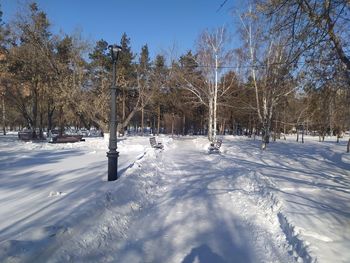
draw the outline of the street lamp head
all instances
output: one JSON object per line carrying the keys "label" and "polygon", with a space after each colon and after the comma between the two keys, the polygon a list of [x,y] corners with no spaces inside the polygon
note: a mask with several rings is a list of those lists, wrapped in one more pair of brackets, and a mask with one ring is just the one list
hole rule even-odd
{"label": "street lamp head", "polygon": [[122,47],[117,45],[109,45],[108,47],[111,53],[112,59],[115,63],[117,61],[118,57],[120,51],[122,51]]}

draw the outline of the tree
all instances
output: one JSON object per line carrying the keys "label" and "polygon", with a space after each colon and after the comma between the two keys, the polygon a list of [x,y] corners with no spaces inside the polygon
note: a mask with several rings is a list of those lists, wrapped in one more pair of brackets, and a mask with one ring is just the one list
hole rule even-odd
{"label": "tree", "polygon": [[[86,64],[83,58],[83,54],[86,50],[86,43],[77,35],[70,36],[66,35],[62,36],[53,35],[50,31],[50,23],[45,13],[39,9],[37,5],[34,3],[29,5],[28,13],[23,14],[17,18],[13,31],[16,39],[12,41],[12,45],[9,49],[8,72],[11,76],[11,88],[8,97],[17,107],[22,114],[27,123],[27,126],[33,130],[33,138],[37,138],[36,129],[39,126],[39,137],[43,137],[43,130],[45,121],[49,132],[53,125],[54,114],[58,115],[58,123],[62,134],[65,125],[74,124],[81,122],[85,122],[83,104],[75,97],[81,97],[86,78],[85,68]],[[47,123],[44,117],[46,111],[47,115]]]}
{"label": "tree", "polygon": [[318,46],[324,48],[324,43],[331,43],[331,48],[335,50],[336,57],[342,62],[347,71],[348,78],[350,75],[350,57],[347,51],[348,45],[350,22],[348,16],[350,9],[350,5],[348,0],[338,0],[334,1],[326,0],[298,0],[286,1],[278,0],[276,1],[260,1],[261,10],[270,17],[276,18],[276,28],[291,33],[295,41],[295,45],[302,45],[306,51]]}
{"label": "tree", "polygon": [[149,101],[152,96],[152,94],[150,84],[150,72],[151,64],[150,62],[148,46],[144,45],[141,50],[137,72],[137,76],[138,86],[141,100],[140,104],[141,110],[141,133],[143,136],[144,130],[144,114],[145,108]]}
{"label": "tree", "polygon": [[[151,72],[151,83],[153,92],[152,101],[153,110],[154,115],[157,115],[157,135],[159,135],[161,122],[161,107],[163,103],[163,109],[166,100],[164,95],[168,92],[167,88],[169,83],[168,80],[169,71],[166,65],[165,56],[158,54],[154,61],[154,65]],[[153,130],[155,130],[155,125],[153,125]]]}
{"label": "tree", "polygon": [[112,69],[112,63],[108,48],[108,43],[102,39],[97,41],[93,50],[89,55],[91,61],[89,65],[89,78],[91,82],[87,97],[89,106],[87,113],[92,122],[93,125],[100,128],[104,131],[108,131],[108,112],[110,101],[109,93],[111,83],[110,81],[111,77],[110,76]]}
{"label": "tree", "polygon": [[1,98],[2,118],[2,122],[3,134],[6,135],[6,105],[5,100],[7,76],[6,71],[7,64],[8,58],[8,51],[7,46],[9,39],[9,33],[10,33],[8,28],[3,22],[2,17],[1,4],[0,7],[0,73],[0,94]]}
{"label": "tree", "polygon": [[135,56],[131,50],[130,44],[130,40],[124,32],[121,41],[122,51],[120,54],[120,58],[117,65],[117,82],[121,89],[122,113],[122,121],[118,122],[118,130],[120,134],[124,134],[124,131],[136,113],[145,108],[151,100],[153,93],[149,83],[149,66],[148,64],[149,60],[148,47],[144,45],[141,51],[142,57],[138,65],[133,62]]}
{"label": "tree", "polygon": [[[28,16],[19,17],[16,23],[17,30],[18,44],[10,50],[9,61],[9,70],[13,75],[14,79],[13,83],[14,87],[8,95],[18,108],[27,122],[27,126],[33,130],[33,138],[37,137],[36,129],[38,125],[38,116],[41,116],[41,112],[42,108],[41,99],[44,95],[44,87],[43,83],[47,78],[48,61],[46,55],[52,50],[50,40],[51,34],[49,30],[49,22],[44,12],[40,11],[35,3],[29,5],[29,12]],[[42,126],[40,125],[40,136],[42,136]],[[41,119],[40,124],[42,124]]]}
{"label": "tree", "polygon": [[[219,89],[219,78],[223,68],[222,67],[226,63],[230,63],[232,56],[232,52],[226,49],[229,40],[227,31],[223,26],[211,32],[207,31],[203,32],[200,36],[197,45],[197,63],[203,66],[202,73],[204,77],[208,96],[209,120],[208,137],[211,142],[216,140],[217,128],[217,109]],[[220,96],[224,97],[226,92],[232,87],[221,86]]]}
{"label": "tree", "polygon": [[[249,63],[245,65],[249,70],[247,73],[251,78],[255,93],[255,106],[258,117],[263,129],[262,144],[262,149],[266,149],[267,144],[269,143],[272,119],[274,110],[283,97],[287,96],[295,90],[297,86],[293,77],[292,73],[295,64],[300,57],[300,53],[299,49],[295,49],[291,43],[294,40],[289,36],[282,33],[284,32],[276,31],[270,27],[268,21],[251,8],[248,13],[241,17],[243,28],[242,32],[246,48],[249,55]],[[274,34],[273,38],[269,37]]]}
{"label": "tree", "polygon": [[[124,122],[127,118],[127,110],[126,106],[128,97],[129,94],[133,92],[132,88],[136,86],[137,79],[135,65],[133,61],[135,57],[131,49],[130,43],[130,39],[125,32],[121,37],[120,45],[122,48],[122,52],[120,52],[118,61],[117,62],[117,85],[120,90],[120,94],[119,98],[121,99],[121,121]],[[132,112],[131,108],[128,112]],[[122,131],[120,128],[119,130],[121,133]]]}
{"label": "tree", "polygon": [[[142,108],[140,107],[141,99],[140,84],[137,65],[133,62],[134,56],[131,50],[130,43],[130,38],[124,33],[121,39],[120,45],[122,46],[122,50],[119,55],[119,58],[117,62],[117,81],[118,95],[117,100],[119,100],[118,106],[118,125],[117,129],[120,134],[124,134],[124,130],[136,113]],[[93,86],[89,96],[94,106],[95,104],[94,111],[89,114],[94,117],[92,123],[97,123],[99,127],[106,127],[108,123],[108,115],[110,97],[109,96],[110,82],[112,71],[111,67],[112,63],[108,49],[108,42],[101,40],[96,43],[96,46],[90,56],[92,60],[90,64],[90,77],[93,81],[92,84]],[[97,95],[97,100],[92,96]]]}
{"label": "tree", "polygon": [[232,53],[230,50],[226,50],[229,39],[225,28],[223,27],[212,31],[211,32],[207,30],[200,35],[197,44],[197,53],[195,56],[190,52],[180,58],[180,65],[178,77],[180,85],[191,93],[193,102],[205,105],[208,109],[208,139],[212,142],[216,140],[217,126],[217,109],[218,101],[223,99],[227,95],[227,91],[231,88],[231,85],[226,86],[227,82],[219,83],[223,68],[224,63],[229,63],[232,57]]}

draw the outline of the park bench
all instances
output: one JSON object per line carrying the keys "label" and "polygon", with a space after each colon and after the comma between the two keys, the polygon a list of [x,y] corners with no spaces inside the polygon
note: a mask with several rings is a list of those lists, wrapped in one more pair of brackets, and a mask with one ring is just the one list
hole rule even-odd
{"label": "park bench", "polygon": [[218,153],[220,150],[220,148],[222,144],[222,139],[220,139],[216,140],[217,141],[211,143],[209,147],[209,153]]}
{"label": "park bench", "polygon": [[82,135],[64,135],[60,136],[53,137],[48,141],[51,143],[73,143],[81,141],[85,141],[85,139],[81,138],[84,136]]}
{"label": "park bench", "polygon": [[152,148],[160,149],[164,149],[162,148],[164,147],[162,143],[158,142],[157,144],[156,139],[155,137],[152,137],[148,140],[150,140],[150,144]]}
{"label": "park bench", "polygon": [[33,132],[31,131],[19,131],[18,134],[18,138],[21,140],[28,141],[33,139]]}
{"label": "park bench", "polygon": [[27,141],[46,141],[46,139],[44,135],[38,130],[36,132],[34,137],[34,132],[31,130],[25,130],[23,131],[19,131],[18,133],[18,137],[20,140]]}

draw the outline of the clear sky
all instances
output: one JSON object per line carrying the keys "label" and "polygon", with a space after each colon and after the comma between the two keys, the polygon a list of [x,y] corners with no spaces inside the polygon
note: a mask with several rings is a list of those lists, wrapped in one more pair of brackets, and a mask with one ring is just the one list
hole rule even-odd
{"label": "clear sky", "polygon": [[[56,33],[60,31],[70,34],[76,30],[80,30],[85,38],[94,41],[103,39],[110,43],[119,43],[122,33],[125,32],[131,39],[132,51],[140,53],[141,46],[147,43],[152,56],[163,51],[168,51],[175,47],[175,55],[179,55],[190,49],[193,49],[195,41],[202,30],[211,29],[224,25],[228,27],[231,32],[235,34],[237,25],[235,17],[231,12],[238,0],[228,0],[222,8],[220,7],[224,0],[37,0],[39,7],[47,13],[52,25],[52,30]],[[1,0],[1,8],[3,12],[3,19],[7,22],[14,18],[17,11],[21,9],[26,1],[20,0]],[[238,42],[233,41],[233,47]]]}

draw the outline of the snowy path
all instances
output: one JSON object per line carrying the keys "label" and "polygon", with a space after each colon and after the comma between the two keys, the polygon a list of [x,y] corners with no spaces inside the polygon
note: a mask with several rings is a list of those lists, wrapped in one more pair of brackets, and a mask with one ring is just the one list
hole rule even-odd
{"label": "snowy path", "polygon": [[138,216],[130,225],[130,231],[124,241],[117,246],[116,257],[117,262],[195,262],[196,257],[199,262],[287,262],[293,260],[288,255],[285,240],[276,217],[270,215],[258,193],[259,189],[250,179],[252,172],[224,159],[219,155],[208,155],[201,149],[196,148],[196,144],[191,140],[175,141],[173,147],[162,153],[158,154],[154,160],[156,169],[161,178],[159,190],[154,195],[156,199],[152,207],[141,212]]}
{"label": "snowy path", "polygon": [[164,151],[153,150],[149,144],[149,137],[126,137],[117,142],[121,153],[119,165],[120,178],[114,182],[106,182],[106,141],[93,137],[84,143],[61,145],[19,142],[15,136],[0,137],[0,262],[180,262],[187,263],[202,262],[302,262],[306,263],[325,262],[349,263],[350,229],[350,155],[345,153],[345,140],[338,144],[333,141],[319,143],[315,137],[308,137],[305,144],[296,143],[293,137],[270,144],[266,152],[259,151],[259,141],[241,137],[225,136],[221,155],[207,153],[208,140],[204,137],[191,137],[174,140],[166,136],[157,138],[165,144]]}

